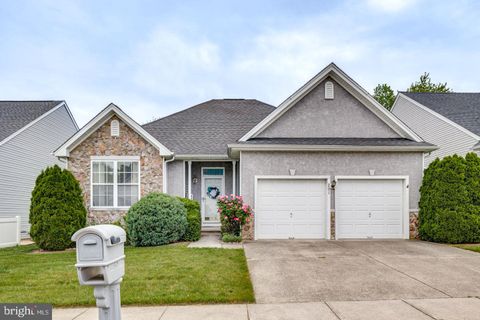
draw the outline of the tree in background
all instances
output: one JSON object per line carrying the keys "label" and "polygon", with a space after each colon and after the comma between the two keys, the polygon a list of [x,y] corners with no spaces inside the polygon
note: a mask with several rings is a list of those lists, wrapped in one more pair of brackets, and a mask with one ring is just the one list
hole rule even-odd
{"label": "tree in background", "polygon": [[411,86],[406,90],[409,92],[422,92],[443,93],[452,92],[452,90],[451,89],[447,87],[447,83],[432,83],[432,81],[429,73],[425,72],[422,76],[421,74],[419,81],[416,82],[411,84]]}
{"label": "tree in background", "polygon": [[395,95],[393,89],[387,84],[378,84],[376,88],[374,90],[374,98],[383,106],[389,111],[392,107],[395,100]]}
{"label": "tree in background", "polygon": [[30,235],[35,242],[41,249],[48,250],[63,250],[74,245],[71,239],[72,234],[81,228],[85,227],[87,213],[83,203],[82,191],[78,182],[70,172],[55,165],[56,166],[46,168],[37,178],[32,194],[29,219],[31,224]]}
{"label": "tree in background", "polygon": [[[421,74],[419,81],[413,82],[407,90],[407,92],[422,92],[441,93],[454,92],[449,88],[447,87],[447,83],[432,83],[429,73],[425,72],[422,76]],[[393,89],[387,84],[378,84],[375,88],[373,97],[382,105],[388,110],[392,110],[391,109],[395,100],[395,95]]]}

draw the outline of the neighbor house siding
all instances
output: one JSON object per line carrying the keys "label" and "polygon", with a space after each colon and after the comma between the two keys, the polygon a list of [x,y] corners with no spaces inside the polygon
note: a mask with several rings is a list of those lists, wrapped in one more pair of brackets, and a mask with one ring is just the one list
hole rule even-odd
{"label": "neighbor house siding", "polygon": [[[74,175],[80,183],[84,194],[84,199],[88,214],[88,219],[89,223],[105,223],[114,222],[126,214],[127,210],[125,209],[112,208],[107,210],[91,208],[90,180],[91,170],[91,156],[140,156],[140,197],[152,192],[163,192],[163,158],[160,154],[158,149],[153,146],[145,140],[137,133],[117,117],[113,116],[108,120],[105,123],[71,151],[68,162],[68,168]],[[113,119],[118,120],[120,125],[120,135],[117,137],[111,137],[110,124]]]}
{"label": "neighbor house siding", "polygon": [[402,96],[399,96],[392,111],[396,116],[414,131],[423,139],[428,142],[438,146],[439,149],[425,155],[425,166],[437,158],[442,158],[449,155],[457,154],[462,156],[469,152],[472,152],[472,148],[478,141],[478,140],[452,125],[448,123],[427,111],[417,106],[412,102]]}
{"label": "neighbor house siding", "polygon": [[[315,138],[322,137],[353,138],[398,138],[399,135],[347,91],[332,79],[328,78],[315,88],[258,135],[258,137],[271,137],[276,138],[285,137],[289,138],[296,137],[311,137]],[[325,82],[330,81],[334,83],[334,100],[325,99]]]}
{"label": "neighbor house siding", "polygon": [[376,152],[366,152],[360,153],[342,152],[258,152],[242,151],[241,158],[241,193],[248,204],[254,206],[254,179],[256,175],[289,175],[289,169],[296,169],[296,175],[317,175],[333,177],[337,175],[369,175],[369,170],[375,170],[375,175],[396,175],[409,176],[409,208],[414,211],[418,208],[419,190],[422,178],[422,153]]}
{"label": "neighbor house siding", "polygon": [[15,136],[0,147],[0,216],[14,216],[19,215],[21,218],[21,228],[23,236],[26,236],[30,226],[28,222],[31,193],[35,183],[36,178],[42,169],[55,164],[64,167],[65,163],[60,161],[51,154],[56,149],[67,139],[75,133],[77,129],[65,106],[62,106],[38,121]]}

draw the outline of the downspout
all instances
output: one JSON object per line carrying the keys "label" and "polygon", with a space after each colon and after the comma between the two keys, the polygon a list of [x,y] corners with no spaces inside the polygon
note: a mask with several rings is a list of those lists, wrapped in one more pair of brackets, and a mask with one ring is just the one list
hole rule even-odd
{"label": "downspout", "polygon": [[168,182],[167,177],[167,163],[171,162],[175,160],[175,156],[174,154],[172,158],[168,160],[164,160],[163,163],[163,192],[166,193],[168,192],[167,185]]}

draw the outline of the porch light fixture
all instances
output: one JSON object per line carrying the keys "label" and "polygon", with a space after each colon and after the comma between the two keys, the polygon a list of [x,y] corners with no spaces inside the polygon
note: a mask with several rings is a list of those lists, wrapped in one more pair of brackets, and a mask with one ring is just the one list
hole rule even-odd
{"label": "porch light fixture", "polygon": [[192,182],[193,184],[197,184],[198,182],[198,178],[197,177],[193,177]]}

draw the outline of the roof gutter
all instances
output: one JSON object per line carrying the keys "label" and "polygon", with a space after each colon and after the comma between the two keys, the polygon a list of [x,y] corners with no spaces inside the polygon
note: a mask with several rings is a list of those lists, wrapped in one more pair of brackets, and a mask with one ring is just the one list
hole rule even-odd
{"label": "roof gutter", "polygon": [[348,145],[300,145],[278,144],[260,144],[256,145],[238,144],[229,144],[228,147],[230,156],[235,157],[241,151],[316,151],[333,152],[337,151],[342,152],[346,152],[350,151],[355,152],[430,152],[439,148],[436,146],[370,146]]}
{"label": "roof gutter", "polygon": [[205,154],[179,154],[175,156],[177,160],[230,160],[230,158],[228,155],[224,155],[220,154],[219,155]]}

